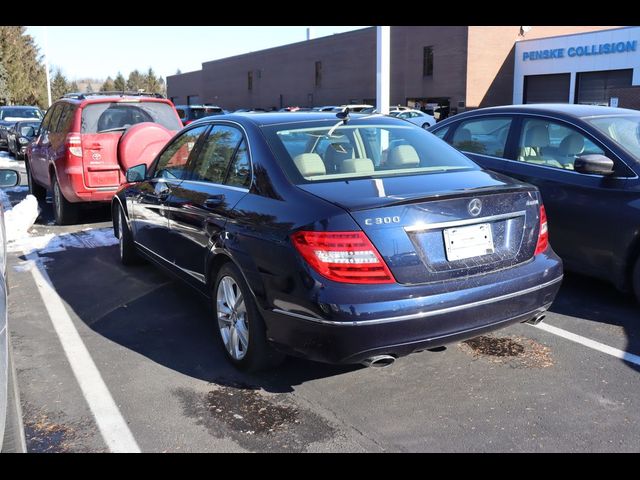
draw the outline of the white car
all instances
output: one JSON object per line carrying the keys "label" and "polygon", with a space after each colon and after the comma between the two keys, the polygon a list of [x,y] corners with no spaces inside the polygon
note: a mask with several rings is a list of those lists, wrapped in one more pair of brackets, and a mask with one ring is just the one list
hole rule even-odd
{"label": "white car", "polygon": [[373,106],[368,104],[344,104],[338,108],[343,109],[347,107],[349,108],[350,112],[357,113],[358,113],[365,109],[372,108],[373,108]]}
{"label": "white car", "polygon": [[400,110],[397,109],[389,111],[389,115],[394,117],[401,118],[415,124],[425,129],[431,126],[435,125],[436,121],[434,117],[423,112],[418,110],[412,109]]}

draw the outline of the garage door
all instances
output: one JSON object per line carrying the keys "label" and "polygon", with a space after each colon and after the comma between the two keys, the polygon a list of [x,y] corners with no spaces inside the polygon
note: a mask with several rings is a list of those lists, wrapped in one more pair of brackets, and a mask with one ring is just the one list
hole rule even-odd
{"label": "garage door", "polygon": [[531,75],[524,77],[524,103],[569,103],[570,89],[570,73],[564,74]]}
{"label": "garage door", "polygon": [[625,69],[623,70],[597,71],[595,72],[581,72],[577,74],[576,85],[576,103],[583,104],[591,104],[608,105],[609,93],[609,88],[628,87],[632,85],[633,69]]}

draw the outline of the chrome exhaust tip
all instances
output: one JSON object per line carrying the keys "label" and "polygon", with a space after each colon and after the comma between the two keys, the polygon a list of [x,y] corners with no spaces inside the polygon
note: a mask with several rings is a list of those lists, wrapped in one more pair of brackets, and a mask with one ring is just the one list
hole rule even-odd
{"label": "chrome exhaust tip", "polygon": [[544,313],[538,313],[532,318],[526,321],[525,323],[533,325],[536,325],[543,321],[543,320],[546,316],[546,314]]}
{"label": "chrome exhaust tip", "polygon": [[396,358],[390,355],[378,355],[368,358],[361,362],[363,366],[370,367],[385,367],[389,366],[393,364]]}

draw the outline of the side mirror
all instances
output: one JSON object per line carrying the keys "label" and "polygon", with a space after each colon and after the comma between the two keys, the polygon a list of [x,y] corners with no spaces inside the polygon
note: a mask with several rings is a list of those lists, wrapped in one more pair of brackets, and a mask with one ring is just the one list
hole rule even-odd
{"label": "side mirror", "polygon": [[9,187],[14,187],[20,184],[20,174],[16,170],[6,169],[0,169],[0,187],[4,188]]}
{"label": "side mirror", "polygon": [[614,161],[604,155],[596,154],[589,154],[587,155],[583,155],[576,158],[574,164],[574,170],[580,173],[602,175],[606,176],[614,174]]}
{"label": "side mirror", "polygon": [[145,180],[147,175],[147,164],[140,164],[130,168],[126,172],[126,178],[127,182],[131,183],[140,182]]}

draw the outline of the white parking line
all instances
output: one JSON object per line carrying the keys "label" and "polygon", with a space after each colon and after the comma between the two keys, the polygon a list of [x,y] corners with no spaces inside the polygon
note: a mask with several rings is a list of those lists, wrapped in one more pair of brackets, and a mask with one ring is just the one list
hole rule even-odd
{"label": "white parking line", "polygon": [[640,365],[640,356],[621,350],[581,336],[553,326],[546,323],[538,323],[535,327],[583,345],[596,350],[623,360],[636,365]]}
{"label": "white parking line", "polygon": [[101,375],[74,325],[60,297],[55,290],[48,275],[41,262],[37,261],[38,254],[32,253],[25,257],[35,263],[31,271],[50,318],[78,383],[93,415],[104,440],[111,452],[126,453],[140,453],[140,449],[129,428],[110,393]]}

